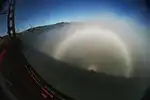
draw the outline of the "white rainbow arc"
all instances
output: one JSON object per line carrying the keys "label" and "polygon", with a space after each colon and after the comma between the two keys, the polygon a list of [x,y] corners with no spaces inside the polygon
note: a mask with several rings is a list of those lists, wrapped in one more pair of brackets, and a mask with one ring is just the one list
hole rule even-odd
{"label": "white rainbow arc", "polygon": [[63,40],[57,47],[54,53],[54,58],[59,59],[59,60],[63,59],[63,56],[71,44],[72,43],[76,41],[80,38],[82,38],[88,36],[93,36],[95,35],[97,37],[104,37],[109,38],[115,42],[123,54],[124,57],[126,61],[127,71],[125,76],[128,76],[126,77],[130,76],[132,68],[132,61],[131,57],[130,52],[127,47],[126,45],[119,36],[115,33],[109,30],[103,29],[98,26],[94,26],[90,25],[90,29],[89,27],[83,27],[85,28],[78,27],[75,32],[75,34],[74,32],[71,36],[65,37],[67,38]]}

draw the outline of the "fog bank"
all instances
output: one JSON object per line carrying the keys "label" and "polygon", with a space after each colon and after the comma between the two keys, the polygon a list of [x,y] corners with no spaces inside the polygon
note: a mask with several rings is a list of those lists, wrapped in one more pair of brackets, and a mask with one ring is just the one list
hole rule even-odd
{"label": "fog bank", "polygon": [[129,18],[120,18],[114,15],[110,15],[113,17],[102,16],[99,20],[96,21],[82,22],[62,23],[51,26],[43,31],[39,32],[40,28],[36,30],[36,35],[29,32],[25,35],[28,43],[29,43],[43,53],[52,57],[58,60],[73,64],[78,65],[83,69],[88,70],[93,70],[99,73],[100,72],[112,75],[129,77],[134,76],[149,76],[148,72],[144,73],[139,71],[141,69],[147,71],[149,68],[150,48],[148,37],[149,36],[147,27],[141,24],[140,24]]}

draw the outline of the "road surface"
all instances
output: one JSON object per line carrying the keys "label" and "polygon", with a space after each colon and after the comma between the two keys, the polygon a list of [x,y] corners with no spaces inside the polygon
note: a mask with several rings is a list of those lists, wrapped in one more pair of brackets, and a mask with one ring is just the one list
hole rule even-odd
{"label": "road surface", "polygon": [[[27,72],[27,71],[24,66],[26,62],[24,61],[26,61],[23,55],[19,49],[20,49],[19,47],[15,47],[15,48],[11,46],[13,44],[7,44],[6,42],[5,47],[8,47],[7,50],[2,50],[0,53],[0,61],[1,59],[0,66],[0,73],[2,78],[3,76],[3,81],[1,81],[1,83],[5,83],[7,88],[14,96],[16,98],[19,100],[45,100],[40,94],[40,89],[39,87],[30,76]],[[4,89],[4,84],[3,87]]]}

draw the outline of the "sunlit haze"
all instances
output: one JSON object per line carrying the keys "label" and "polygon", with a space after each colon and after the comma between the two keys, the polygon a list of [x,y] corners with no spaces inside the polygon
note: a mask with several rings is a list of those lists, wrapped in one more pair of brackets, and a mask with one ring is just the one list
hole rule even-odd
{"label": "sunlit haze", "polygon": [[141,63],[145,63],[147,59],[148,55],[146,55],[148,51],[145,49],[143,49],[147,47],[147,40],[146,34],[142,34],[144,31],[144,33],[148,33],[148,31],[145,26],[140,25],[136,21],[129,17],[119,17],[119,16],[112,13],[106,13],[98,18],[100,19],[98,20],[94,20],[78,22],[73,22],[60,28],[59,30],[57,29],[53,29],[39,36],[38,41],[43,41],[41,42],[37,42],[41,44],[37,47],[37,48],[44,53],[55,58],[56,59],[66,62],[78,65],[81,68],[89,70],[91,66],[95,66],[96,73],[97,72],[102,72],[113,75],[118,76],[124,76],[129,77],[133,75],[137,65],[134,64],[140,59]]}

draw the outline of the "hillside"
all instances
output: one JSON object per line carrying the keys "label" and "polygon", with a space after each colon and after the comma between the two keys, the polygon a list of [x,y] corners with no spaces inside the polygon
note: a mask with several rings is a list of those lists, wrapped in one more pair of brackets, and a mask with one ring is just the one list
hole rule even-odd
{"label": "hillside", "polygon": [[52,24],[52,25],[39,26],[31,28],[28,29],[22,32],[22,33],[31,32],[38,34],[39,33],[43,33],[47,31],[57,27],[57,28],[60,27],[64,26],[70,23],[61,22],[61,23]]}

